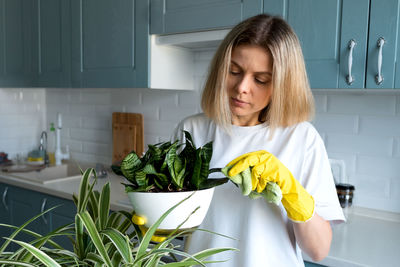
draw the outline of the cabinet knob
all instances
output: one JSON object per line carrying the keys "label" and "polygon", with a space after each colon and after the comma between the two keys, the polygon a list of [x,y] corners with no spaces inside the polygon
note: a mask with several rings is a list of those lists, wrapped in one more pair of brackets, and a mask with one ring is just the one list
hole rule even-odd
{"label": "cabinet knob", "polygon": [[386,40],[382,37],[381,37],[378,39],[377,46],[379,48],[378,57],[378,73],[375,77],[376,84],[379,85],[383,82],[382,69],[382,54],[383,48],[385,41]]}

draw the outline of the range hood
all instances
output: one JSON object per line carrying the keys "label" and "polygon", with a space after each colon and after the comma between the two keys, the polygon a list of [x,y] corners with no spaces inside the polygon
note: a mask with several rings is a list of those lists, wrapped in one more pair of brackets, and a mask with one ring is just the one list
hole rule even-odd
{"label": "range hood", "polygon": [[154,89],[185,90],[194,90],[194,58],[195,52],[207,49],[216,49],[221,41],[229,31],[228,28],[223,30],[218,30],[177,34],[167,35],[151,35],[150,45],[149,88]]}

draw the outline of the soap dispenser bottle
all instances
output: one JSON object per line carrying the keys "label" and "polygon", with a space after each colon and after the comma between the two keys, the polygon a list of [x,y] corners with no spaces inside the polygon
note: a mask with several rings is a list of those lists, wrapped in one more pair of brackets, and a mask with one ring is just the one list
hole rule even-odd
{"label": "soap dispenser bottle", "polygon": [[49,162],[51,166],[55,165],[55,158],[56,140],[56,134],[54,124],[52,121],[50,124],[50,133],[49,137],[50,141],[49,143],[50,145],[48,150]]}

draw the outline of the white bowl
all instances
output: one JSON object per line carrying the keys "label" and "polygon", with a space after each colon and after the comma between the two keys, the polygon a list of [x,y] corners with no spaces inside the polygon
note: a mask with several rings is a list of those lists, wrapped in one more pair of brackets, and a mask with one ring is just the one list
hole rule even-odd
{"label": "white bowl", "polygon": [[[182,192],[160,192],[156,193],[148,192],[129,192],[128,196],[136,214],[144,218],[146,222],[144,226],[150,227],[169,209],[179,202],[192,194],[194,194],[178,206],[163,220],[158,229],[167,230],[171,230],[175,229],[189,217],[189,219],[179,228],[183,229],[187,229],[199,226],[201,224],[205,217],[212,199],[214,188],[204,189],[205,190]],[[198,209],[195,213],[191,214],[197,207]]]}

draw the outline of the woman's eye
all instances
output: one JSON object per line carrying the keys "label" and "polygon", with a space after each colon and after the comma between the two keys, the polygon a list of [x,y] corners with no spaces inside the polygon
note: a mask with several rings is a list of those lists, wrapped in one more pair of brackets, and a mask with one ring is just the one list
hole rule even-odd
{"label": "woman's eye", "polygon": [[241,73],[238,71],[230,70],[230,74],[234,75],[238,75]]}
{"label": "woman's eye", "polygon": [[255,81],[260,84],[266,84],[269,82],[266,80],[257,79],[256,77]]}

